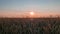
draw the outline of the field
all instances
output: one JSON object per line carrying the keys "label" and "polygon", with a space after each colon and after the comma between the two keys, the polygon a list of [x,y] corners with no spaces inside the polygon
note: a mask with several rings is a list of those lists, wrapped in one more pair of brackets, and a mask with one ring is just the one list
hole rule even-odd
{"label": "field", "polygon": [[60,18],[0,18],[0,34],[60,34]]}

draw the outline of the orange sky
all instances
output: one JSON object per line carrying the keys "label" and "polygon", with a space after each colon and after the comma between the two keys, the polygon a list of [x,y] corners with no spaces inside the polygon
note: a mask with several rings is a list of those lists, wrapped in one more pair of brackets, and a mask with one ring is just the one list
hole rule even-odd
{"label": "orange sky", "polygon": [[34,12],[34,15],[33,16],[29,14],[31,13],[29,12],[22,12],[24,13],[16,12],[1,12],[0,15],[1,17],[47,17],[51,15],[53,16],[60,15],[60,14],[54,13],[43,13],[41,12],[42,13],[38,12]]}

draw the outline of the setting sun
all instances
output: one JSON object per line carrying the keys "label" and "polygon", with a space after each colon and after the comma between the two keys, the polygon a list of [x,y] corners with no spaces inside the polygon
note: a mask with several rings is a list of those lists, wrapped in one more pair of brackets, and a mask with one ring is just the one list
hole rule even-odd
{"label": "setting sun", "polygon": [[30,12],[30,15],[34,15],[34,12]]}

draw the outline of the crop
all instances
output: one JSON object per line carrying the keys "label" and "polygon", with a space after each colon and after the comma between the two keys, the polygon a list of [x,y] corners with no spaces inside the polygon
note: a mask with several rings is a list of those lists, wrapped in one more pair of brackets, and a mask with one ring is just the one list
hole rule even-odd
{"label": "crop", "polygon": [[33,19],[29,18],[0,18],[0,34],[60,34],[60,18],[31,18]]}

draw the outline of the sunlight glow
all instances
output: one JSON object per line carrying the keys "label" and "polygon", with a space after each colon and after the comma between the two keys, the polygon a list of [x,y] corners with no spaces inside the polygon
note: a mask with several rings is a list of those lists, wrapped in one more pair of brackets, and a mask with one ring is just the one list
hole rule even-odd
{"label": "sunlight glow", "polygon": [[34,15],[34,12],[30,12],[30,15]]}

